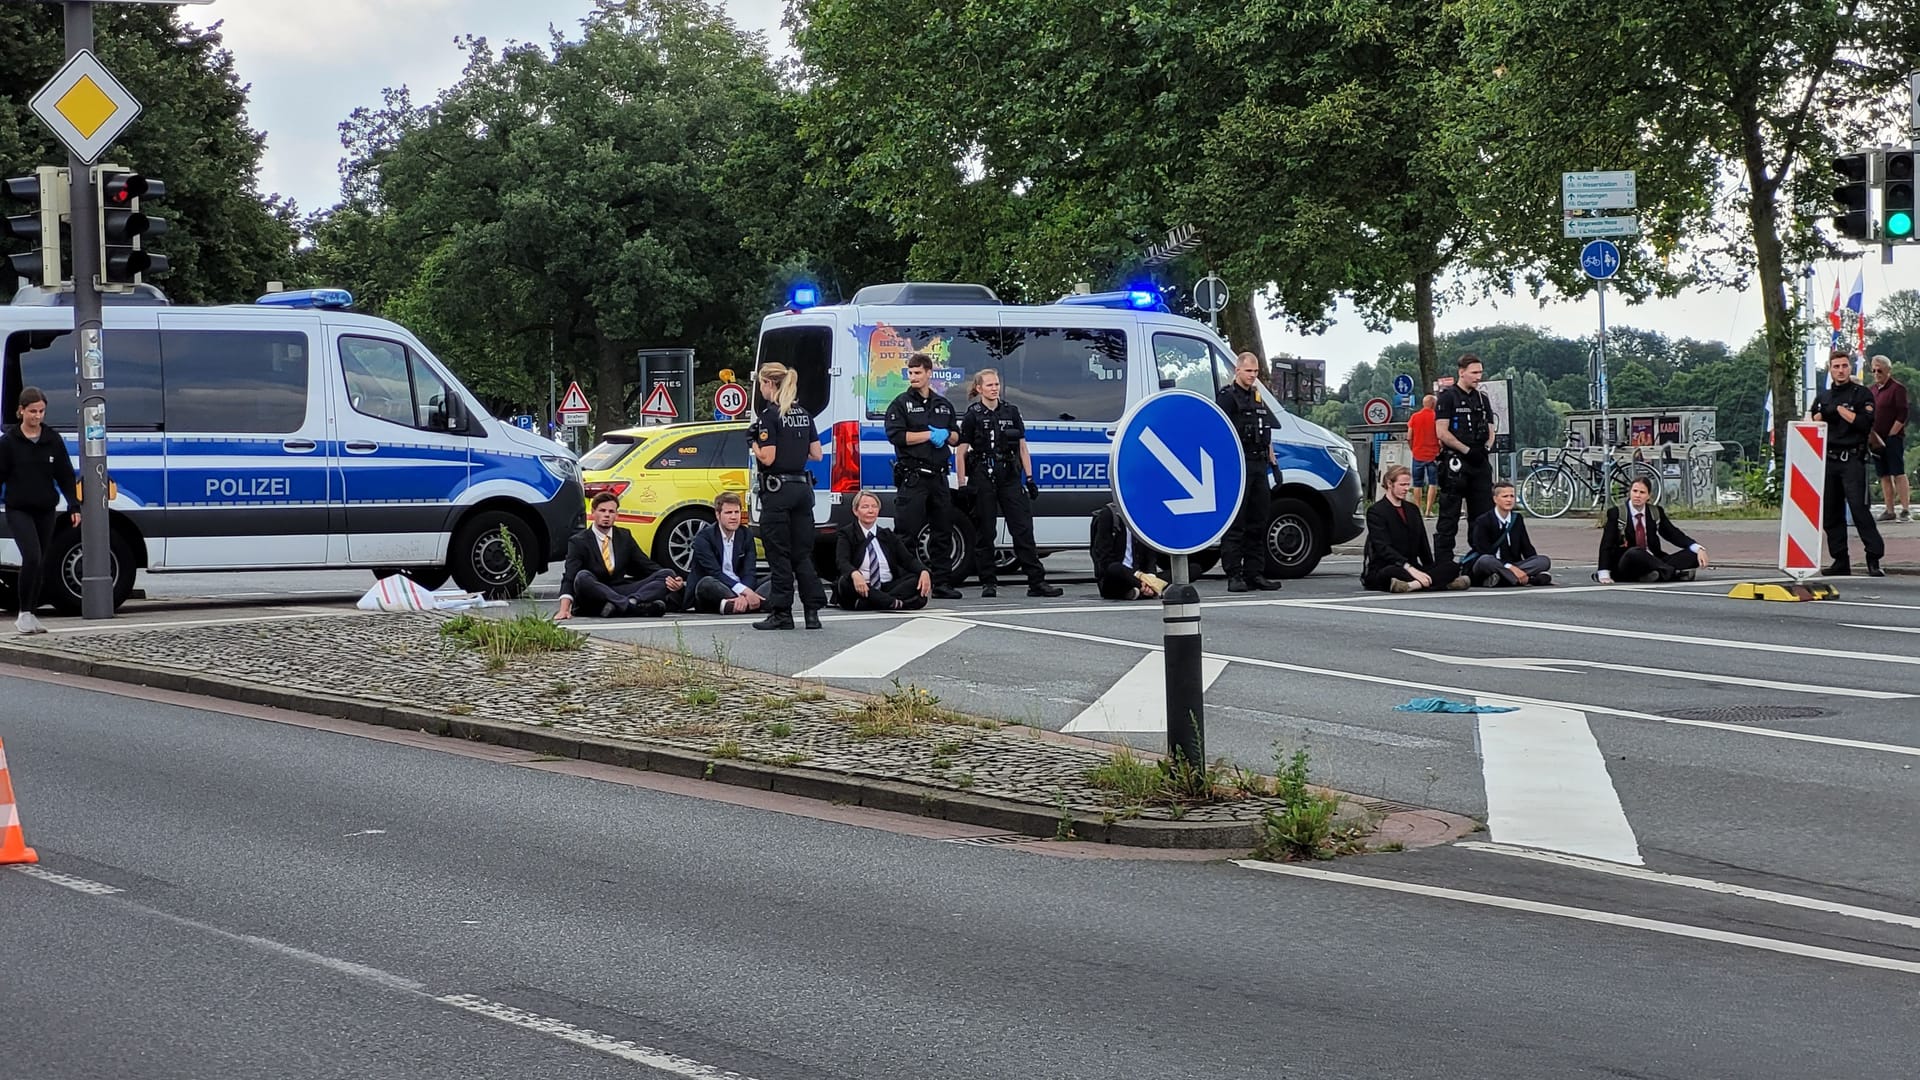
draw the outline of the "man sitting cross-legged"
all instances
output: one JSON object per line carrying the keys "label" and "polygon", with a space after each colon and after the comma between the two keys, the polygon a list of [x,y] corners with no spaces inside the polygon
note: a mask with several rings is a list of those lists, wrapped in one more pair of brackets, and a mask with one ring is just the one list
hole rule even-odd
{"label": "man sitting cross-legged", "polygon": [[576,602],[582,605],[582,613],[607,617],[639,615],[656,617],[684,607],[685,580],[671,570],[658,567],[641,550],[628,531],[617,525],[619,497],[604,491],[592,498],[590,526],[569,540],[562,578],[560,604],[555,620],[571,619]]}

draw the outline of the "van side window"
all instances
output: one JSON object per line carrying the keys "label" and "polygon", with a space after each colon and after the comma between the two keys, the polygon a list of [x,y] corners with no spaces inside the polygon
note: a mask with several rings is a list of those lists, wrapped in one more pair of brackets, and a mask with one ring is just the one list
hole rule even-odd
{"label": "van side window", "polygon": [[164,367],[165,424],[168,432],[287,434],[300,430],[307,417],[309,362],[308,339],[304,333],[242,330],[163,330],[160,335]]}
{"label": "van side window", "polygon": [[868,419],[883,419],[890,403],[908,387],[905,362],[915,351],[927,351],[934,360],[930,389],[948,398],[961,411],[966,407],[966,383],[979,369],[1002,366],[1005,337],[998,327],[894,326],[885,323],[854,328],[863,362],[854,382],[864,397]]}
{"label": "van side window", "polygon": [[1127,388],[1126,371],[1127,342],[1124,331],[1116,329],[1007,327],[1008,353],[999,365],[1006,399],[1019,407],[1027,421],[1104,421],[1118,420],[1125,413]]}
{"label": "van side window", "polygon": [[1154,354],[1161,387],[1194,391],[1211,399],[1215,396],[1217,385],[1213,369],[1215,364],[1209,344],[1197,338],[1167,333],[1156,333],[1153,337]]}
{"label": "van side window", "polygon": [[[18,331],[7,338],[5,349],[6,384],[0,413],[12,417],[22,387],[35,386],[48,394],[47,424],[67,434],[77,431],[78,392],[72,341],[69,331]],[[110,396],[108,430],[156,432],[162,430],[161,359],[158,335],[152,330],[107,330],[104,337],[105,367]]]}
{"label": "van side window", "polygon": [[[769,330],[761,336],[756,365],[777,362],[796,372],[798,376],[796,401],[818,418],[826,411],[831,394],[832,329],[824,326],[797,326]],[[757,397],[757,386],[748,388]]]}
{"label": "van side window", "polygon": [[355,336],[342,336],[338,341],[348,400],[355,411],[381,420],[421,430],[448,431],[449,387],[420,356],[398,342]]}

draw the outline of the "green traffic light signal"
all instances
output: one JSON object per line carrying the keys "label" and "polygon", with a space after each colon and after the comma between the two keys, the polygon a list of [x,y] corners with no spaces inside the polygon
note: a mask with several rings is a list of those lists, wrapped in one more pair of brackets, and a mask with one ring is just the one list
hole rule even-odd
{"label": "green traffic light signal", "polygon": [[1894,239],[1905,239],[1911,237],[1913,233],[1914,222],[1911,214],[1904,211],[1895,211],[1888,215],[1885,226],[1887,236]]}

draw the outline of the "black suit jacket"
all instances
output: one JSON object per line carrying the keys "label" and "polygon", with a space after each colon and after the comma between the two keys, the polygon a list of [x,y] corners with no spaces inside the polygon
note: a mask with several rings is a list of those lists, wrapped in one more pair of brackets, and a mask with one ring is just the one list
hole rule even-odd
{"label": "black suit jacket", "polygon": [[724,543],[717,524],[708,524],[697,533],[692,543],[692,570],[688,577],[687,596],[696,596],[699,583],[708,576],[718,578],[730,589],[737,583],[753,590],[756,586],[757,562],[755,551],[755,536],[750,527],[742,526],[735,533],[732,566],[723,568]]}
{"label": "black suit jacket", "polygon": [[[1089,551],[1095,574],[1099,575],[1110,565],[1121,562],[1126,552],[1126,530],[1123,520],[1110,502],[1094,512],[1090,524]],[[1170,573],[1169,558],[1146,543],[1138,534],[1134,532],[1132,539],[1134,558],[1133,569],[1160,576]]]}
{"label": "black suit jacket", "polygon": [[[1614,506],[1607,511],[1598,556],[1599,569],[1611,574],[1617,567],[1621,555],[1634,546],[1634,532],[1631,525],[1631,508],[1626,506]],[[1677,527],[1659,506],[1649,503],[1645,510],[1647,516],[1648,550],[1656,556],[1663,556],[1662,539],[1673,545],[1676,550],[1687,550],[1695,544],[1694,540]]]}
{"label": "black suit jacket", "polygon": [[571,596],[575,578],[582,569],[591,571],[597,579],[610,586],[642,580],[661,569],[644,554],[627,529],[616,526],[611,535],[614,565],[610,572],[604,564],[594,530],[589,527],[569,539],[564,567],[561,596]]}
{"label": "black suit jacket", "polygon": [[[926,568],[918,558],[890,528],[876,525],[876,537],[894,579],[906,578],[916,579]],[[867,554],[867,543],[864,531],[856,520],[837,529],[836,550],[837,575],[843,577],[860,568]]]}
{"label": "black suit jacket", "polygon": [[1363,566],[1363,579],[1398,566],[1411,566],[1430,574],[1434,571],[1431,543],[1419,510],[1410,502],[1402,502],[1405,518],[1383,497],[1369,507],[1366,514],[1367,535]]}
{"label": "black suit jacket", "polygon": [[1475,555],[1493,555],[1506,563],[1515,563],[1538,554],[1528,535],[1523,516],[1516,510],[1511,516],[1511,527],[1503,537],[1497,510],[1490,510],[1474,520],[1469,531],[1471,553]]}

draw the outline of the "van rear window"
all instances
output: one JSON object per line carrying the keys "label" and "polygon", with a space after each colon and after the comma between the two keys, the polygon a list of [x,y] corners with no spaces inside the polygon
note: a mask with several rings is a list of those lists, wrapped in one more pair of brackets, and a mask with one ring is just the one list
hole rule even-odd
{"label": "van rear window", "polygon": [[831,395],[832,329],[825,326],[796,326],[771,329],[761,335],[756,366],[778,362],[798,373],[797,402],[817,418],[825,414]]}

